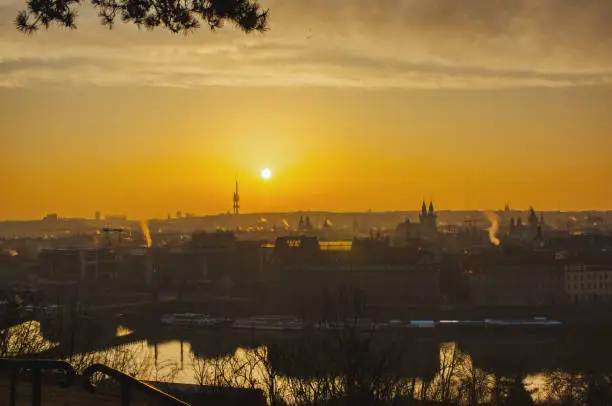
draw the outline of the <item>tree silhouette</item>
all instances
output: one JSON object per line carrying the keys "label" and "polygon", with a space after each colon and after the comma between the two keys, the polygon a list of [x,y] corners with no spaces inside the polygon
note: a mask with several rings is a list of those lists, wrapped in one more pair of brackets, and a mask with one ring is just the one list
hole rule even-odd
{"label": "tree silhouette", "polygon": [[[219,29],[226,23],[231,23],[245,32],[258,31],[263,31],[267,30],[268,15],[269,9],[262,9],[257,0],[89,0],[97,10],[103,24],[111,29],[117,18],[126,23],[132,23],[148,29],[161,28],[167,29],[174,33],[187,33],[198,29],[203,23],[213,30]],[[25,33],[32,33],[41,28],[47,29],[54,24],[58,26],[72,29],[76,28],[77,6],[82,0],[26,0],[26,9],[19,12],[15,20],[16,28]]]}
{"label": "tree silhouette", "polygon": [[525,387],[522,376],[516,376],[511,384],[509,388],[508,395],[506,400],[506,404],[510,405],[523,406],[533,406],[534,404],[533,400],[530,393]]}

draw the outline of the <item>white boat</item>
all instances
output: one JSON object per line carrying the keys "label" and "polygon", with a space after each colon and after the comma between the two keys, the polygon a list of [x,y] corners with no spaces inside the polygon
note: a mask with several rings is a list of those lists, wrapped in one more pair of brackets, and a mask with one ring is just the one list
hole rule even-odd
{"label": "white boat", "polygon": [[320,330],[342,330],[347,328],[349,324],[342,322],[321,322],[314,325],[314,328]]}
{"label": "white boat", "polygon": [[217,326],[229,322],[228,319],[212,317],[212,316],[206,314],[192,313],[177,313],[175,314],[169,314],[162,316],[161,321],[162,324],[181,326],[208,327]]}
{"label": "white boat", "polygon": [[393,319],[389,321],[388,325],[389,327],[394,329],[403,328],[405,327],[405,322],[401,320],[395,319]]}
{"label": "white boat", "polygon": [[391,324],[388,322],[377,322],[373,324],[373,329],[378,330],[386,330],[391,328]]}
{"label": "white boat", "polygon": [[261,330],[277,331],[294,330],[300,330],[304,328],[304,322],[294,317],[286,316],[254,316],[249,318],[238,319],[233,322],[232,327],[238,329]]}
{"label": "white boat", "polygon": [[536,318],[528,320],[505,320],[485,319],[486,326],[501,326],[524,327],[538,326],[545,327],[559,326],[563,324],[560,321],[550,320],[544,318],[538,317],[540,318]]}
{"label": "white boat", "polygon": [[435,324],[436,323],[432,320],[411,320],[407,326],[407,328],[434,328]]}
{"label": "white boat", "polygon": [[50,306],[46,306],[41,309],[44,315],[56,315],[60,313],[62,309],[62,307],[58,305],[48,305]]}
{"label": "white boat", "polygon": [[383,330],[391,328],[391,324],[387,322],[375,322],[370,319],[361,319],[348,319],[345,321],[334,321],[330,322],[328,321],[315,324],[314,328],[321,330],[339,330],[348,329],[365,330],[363,331],[372,330]]}

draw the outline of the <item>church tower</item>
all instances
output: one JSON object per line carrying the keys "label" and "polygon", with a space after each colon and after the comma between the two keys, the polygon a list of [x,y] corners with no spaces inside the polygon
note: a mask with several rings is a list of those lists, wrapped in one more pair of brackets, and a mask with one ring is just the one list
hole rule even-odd
{"label": "church tower", "polygon": [[531,238],[535,238],[537,236],[538,232],[539,220],[533,208],[534,207],[530,207],[529,215],[528,219],[529,235]]}
{"label": "church tower", "polygon": [[434,208],[433,201],[430,202],[428,211],[425,201],[423,201],[421,211],[420,217],[420,221],[421,237],[428,239],[433,239],[437,237],[437,215]]}

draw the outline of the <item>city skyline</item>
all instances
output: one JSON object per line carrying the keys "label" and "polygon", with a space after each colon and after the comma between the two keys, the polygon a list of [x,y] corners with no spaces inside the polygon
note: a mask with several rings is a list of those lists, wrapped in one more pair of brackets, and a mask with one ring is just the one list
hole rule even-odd
{"label": "city skyline", "polygon": [[52,404],[162,403],[183,406],[213,403],[251,405],[612,405],[612,158],[612,0],[0,0],[0,373],[0,400]]}
{"label": "city skyline", "polygon": [[[136,221],[188,219],[226,217],[226,216],[252,220],[262,216],[281,216],[285,215],[294,216],[299,214],[320,216],[331,215],[345,216],[374,214],[379,215],[412,215],[416,221],[422,209],[414,208],[404,208],[392,210],[306,210],[299,209],[288,211],[242,211],[238,214],[233,214],[231,206],[228,210],[217,212],[205,212],[174,210],[167,211],[160,215],[148,217],[140,217],[119,211],[105,212],[99,210],[81,215],[73,215],[69,213],[53,212],[47,212],[38,217],[24,218],[0,218],[0,222],[12,222],[50,220],[86,220],[109,221]],[[530,207],[509,207],[506,213],[529,214],[532,209],[539,215],[554,214],[565,215],[576,214],[592,215],[597,213],[610,214],[612,210],[602,210],[598,209],[586,210],[542,210]],[[494,213],[503,214],[506,208],[477,208],[473,209],[467,208],[462,209],[442,208],[435,206],[435,212],[456,215],[466,215],[479,213],[484,216],[480,220],[490,221],[487,215]],[[471,218],[468,217],[456,222],[458,224]]]}

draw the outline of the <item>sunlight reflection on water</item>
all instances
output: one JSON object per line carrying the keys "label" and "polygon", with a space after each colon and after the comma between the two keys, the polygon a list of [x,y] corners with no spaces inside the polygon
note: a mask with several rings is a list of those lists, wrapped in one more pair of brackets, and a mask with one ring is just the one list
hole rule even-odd
{"label": "sunlight reflection on water", "polygon": [[[271,366],[268,357],[268,349],[264,346],[253,348],[237,348],[233,353],[206,359],[197,356],[189,342],[177,341],[169,341],[156,344],[143,340],[87,354],[77,354],[68,359],[77,369],[81,369],[95,362],[102,363],[125,372],[140,379],[204,385],[217,385],[263,389],[265,393],[270,383]],[[471,379],[479,379],[489,385],[489,393],[493,393],[492,386],[495,381],[494,375],[479,369],[474,365],[469,354],[461,351],[456,343],[450,342],[439,345],[439,371],[430,381],[416,380],[416,384],[420,387],[427,384],[427,390],[437,396],[435,391],[445,392],[444,385],[450,386],[449,392],[460,393],[462,383]],[[58,345],[42,337],[39,322],[29,321],[2,331],[6,344],[3,356],[14,356],[20,354],[32,354],[50,349]],[[525,388],[536,402],[546,398],[547,392],[546,377],[544,373],[528,375],[522,380]],[[286,400],[292,402],[291,392],[287,389],[291,383],[295,384],[295,378],[280,376],[275,376],[275,391]],[[116,331],[116,337],[126,337],[134,332],[120,325]],[[450,379],[447,378],[451,372],[457,374]]]}

